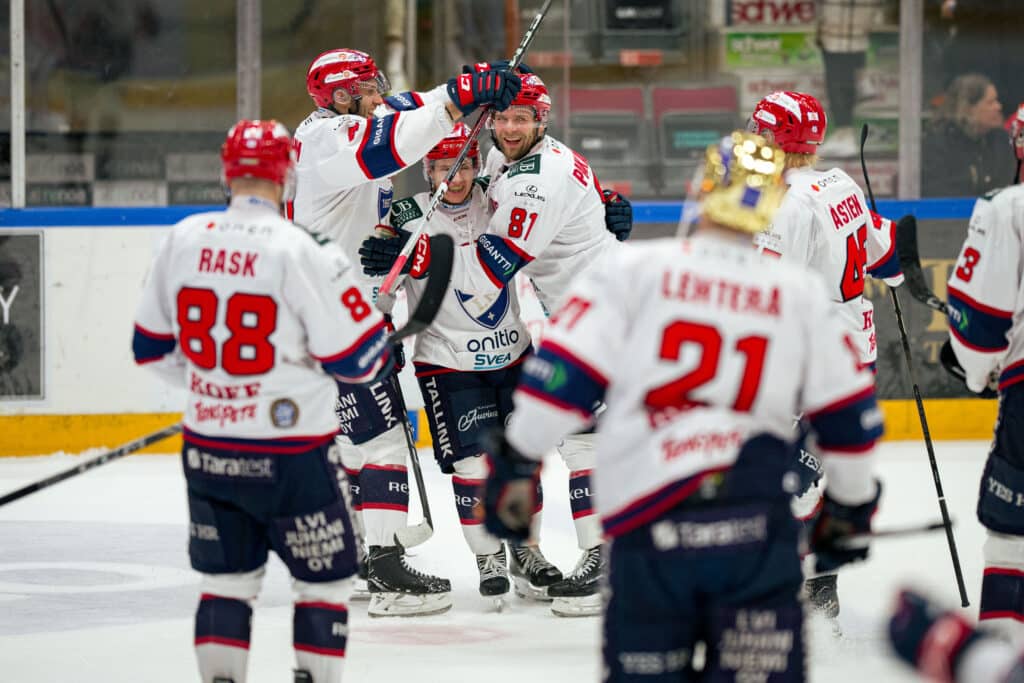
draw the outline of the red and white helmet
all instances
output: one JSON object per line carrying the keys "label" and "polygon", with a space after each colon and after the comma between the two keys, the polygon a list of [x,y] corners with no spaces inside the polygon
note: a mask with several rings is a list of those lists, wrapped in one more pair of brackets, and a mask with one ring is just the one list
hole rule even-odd
{"label": "red and white helmet", "polygon": [[540,77],[533,73],[521,74],[521,89],[511,103],[509,107],[522,106],[532,107],[535,112],[535,118],[539,123],[547,124],[551,107],[551,100],[548,90]]}
{"label": "red and white helmet", "polygon": [[221,149],[224,180],[229,182],[237,178],[256,178],[266,180],[287,187],[291,180],[294,162],[292,142],[288,131],[285,126],[274,120],[250,120],[242,119],[229,130]]}
{"label": "red and white helmet", "polygon": [[359,98],[362,94],[359,86],[364,83],[374,85],[381,94],[385,93],[391,88],[387,78],[377,67],[370,55],[361,51],[349,49],[335,49],[323,53],[314,59],[307,72],[307,91],[319,107],[332,108],[334,91],[342,88],[354,98]]}
{"label": "red and white helmet", "polygon": [[[464,123],[460,121],[455,123],[453,130],[428,152],[423,161],[423,169],[424,177],[433,190],[433,184],[430,173],[433,161],[444,159],[455,159],[466,142],[471,139],[472,129]],[[476,139],[472,139],[466,157],[471,160],[474,169],[479,168],[479,145]]]}
{"label": "red and white helmet", "polygon": [[1006,127],[1009,133],[1011,146],[1013,147],[1016,157],[1020,161],[1024,161],[1024,103],[1021,103],[1015,113],[1009,117],[1006,123]]}
{"label": "red and white helmet", "polygon": [[813,154],[824,140],[827,124],[825,112],[819,101],[809,94],[789,91],[777,91],[763,98],[755,107],[747,126],[747,131],[762,135],[771,132],[775,142],[785,153]]}

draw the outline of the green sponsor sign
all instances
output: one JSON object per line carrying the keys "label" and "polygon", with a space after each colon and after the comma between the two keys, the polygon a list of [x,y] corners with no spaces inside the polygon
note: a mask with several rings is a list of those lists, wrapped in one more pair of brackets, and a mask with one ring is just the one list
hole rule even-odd
{"label": "green sponsor sign", "polygon": [[391,225],[398,229],[410,221],[423,217],[422,211],[415,200],[410,197],[393,201],[391,209]]}
{"label": "green sponsor sign", "polygon": [[725,66],[730,69],[761,68],[822,68],[821,54],[815,44],[813,32],[730,32],[725,34]]}
{"label": "green sponsor sign", "polygon": [[507,175],[510,178],[522,174],[540,174],[540,169],[541,159],[540,155],[532,155],[521,160],[508,170]]}

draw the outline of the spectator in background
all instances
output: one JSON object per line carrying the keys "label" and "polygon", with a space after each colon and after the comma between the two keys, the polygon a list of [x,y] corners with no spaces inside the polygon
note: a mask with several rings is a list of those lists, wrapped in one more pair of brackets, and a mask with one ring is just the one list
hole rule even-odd
{"label": "spectator in background", "polygon": [[826,87],[831,116],[829,127],[833,132],[819,150],[820,157],[829,159],[853,157],[860,151],[853,129],[853,113],[857,98],[857,73],[865,67],[870,30],[878,21],[878,16],[885,4],[885,0],[817,0],[817,39],[823,55]]}
{"label": "spectator in background", "polygon": [[922,195],[927,197],[944,196],[977,196],[1011,182],[1014,171],[1014,158],[1007,144],[1003,123],[1002,107],[996,89],[991,80],[981,74],[965,74],[954,79],[932,121],[925,129],[922,144]]}

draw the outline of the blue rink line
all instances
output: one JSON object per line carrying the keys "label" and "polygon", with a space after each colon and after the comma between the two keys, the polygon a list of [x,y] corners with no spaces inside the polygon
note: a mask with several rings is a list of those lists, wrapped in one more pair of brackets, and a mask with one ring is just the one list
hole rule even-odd
{"label": "blue rink line", "polygon": [[[192,214],[223,209],[223,205],[181,205],[183,206],[129,208],[107,207],[0,209],[0,227],[20,228],[95,227],[126,227],[171,225]],[[878,205],[880,213],[894,219],[911,213],[920,219],[969,219],[975,198],[933,198],[917,200],[879,200]],[[676,201],[635,201],[633,205],[635,224],[654,223],[678,223],[683,203]]]}

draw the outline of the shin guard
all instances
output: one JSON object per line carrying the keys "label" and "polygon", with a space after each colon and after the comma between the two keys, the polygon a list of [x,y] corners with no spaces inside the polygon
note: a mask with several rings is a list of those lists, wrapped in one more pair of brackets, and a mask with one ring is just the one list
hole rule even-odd
{"label": "shin guard", "polygon": [[195,618],[195,648],[202,682],[212,681],[216,677],[230,678],[236,683],[245,683],[247,675],[247,663],[250,641],[252,609],[246,601],[209,594],[202,594]]}

